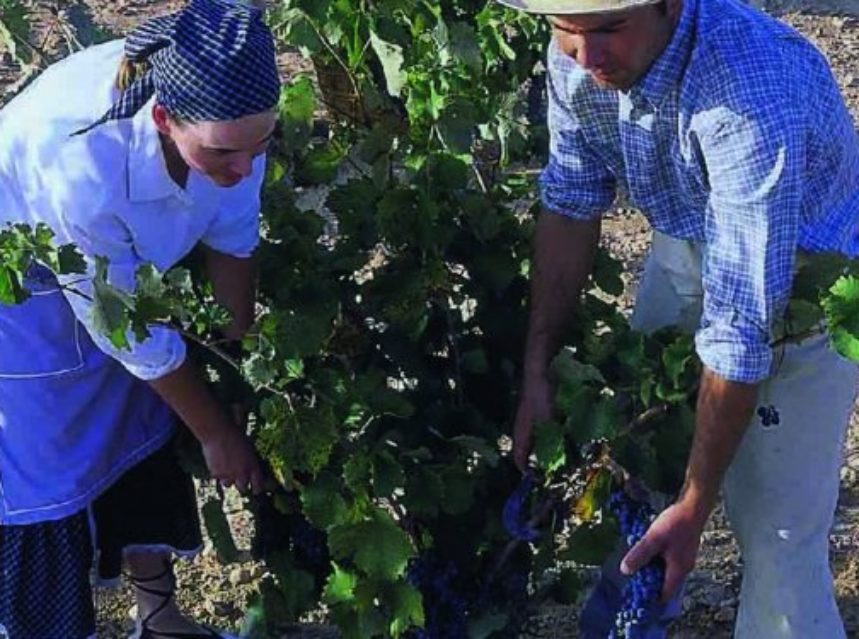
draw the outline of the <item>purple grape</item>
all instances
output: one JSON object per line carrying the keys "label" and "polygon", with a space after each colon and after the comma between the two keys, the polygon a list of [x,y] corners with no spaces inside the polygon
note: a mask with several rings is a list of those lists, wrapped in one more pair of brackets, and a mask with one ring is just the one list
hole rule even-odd
{"label": "purple grape", "polygon": [[[623,604],[616,618],[616,629],[611,636],[615,638],[633,639],[637,637],[643,637],[645,628],[653,619],[663,586],[665,573],[664,560],[659,556],[630,576],[623,590]],[[623,490],[616,490],[610,496],[608,505],[619,521],[621,533],[629,546],[633,546],[642,539],[655,515],[649,504],[632,500]]]}

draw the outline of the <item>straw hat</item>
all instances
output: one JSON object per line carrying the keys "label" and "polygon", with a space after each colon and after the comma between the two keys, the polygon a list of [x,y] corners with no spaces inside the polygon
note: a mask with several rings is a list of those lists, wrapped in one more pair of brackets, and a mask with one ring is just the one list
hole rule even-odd
{"label": "straw hat", "polygon": [[531,13],[555,15],[568,15],[606,13],[620,11],[650,4],[655,4],[662,0],[498,0],[501,4]]}

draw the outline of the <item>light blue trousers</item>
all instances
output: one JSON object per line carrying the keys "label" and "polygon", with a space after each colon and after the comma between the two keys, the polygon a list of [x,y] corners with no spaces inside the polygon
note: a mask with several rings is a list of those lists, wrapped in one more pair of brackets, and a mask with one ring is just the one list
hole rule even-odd
{"label": "light blue trousers", "polygon": [[[765,426],[755,414],[726,476],[722,491],[729,522],[743,554],[743,576],[734,637],[738,639],[845,639],[845,631],[836,605],[829,563],[829,534],[837,501],[843,441],[856,394],[859,368],[830,350],[826,338],[822,336],[776,348],[774,374],[759,385],[759,405],[777,407],[780,424]],[[699,322],[702,300],[700,247],[690,242],[676,240],[655,232],[653,246],[639,289],[632,324],[644,332],[672,324],[693,331]],[[624,580],[617,569],[620,550],[604,566],[604,576],[584,610],[581,623],[583,638],[605,637],[611,627],[604,624],[612,593],[618,593]],[[680,613],[679,597],[666,611],[665,619]],[[664,630],[654,629],[653,639],[665,635]]]}

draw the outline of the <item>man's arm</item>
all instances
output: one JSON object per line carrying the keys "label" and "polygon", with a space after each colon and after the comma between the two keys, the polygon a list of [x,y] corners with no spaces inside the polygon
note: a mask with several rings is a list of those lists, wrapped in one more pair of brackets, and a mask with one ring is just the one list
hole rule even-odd
{"label": "man's arm", "polygon": [[550,418],[552,411],[552,388],[548,376],[548,368],[551,360],[560,348],[564,333],[582,290],[592,270],[594,256],[599,242],[601,223],[599,218],[592,220],[580,220],[549,212],[543,212],[538,219],[534,243],[534,267],[531,276],[531,308],[525,355],[523,388],[514,428],[514,459],[518,467],[524,470],[531,450],[533,424]]}
{"label": "man's arm", "polygon": [[697,403],[695,432],[684,484],[679,501],[687,504],[706,520],[715,506],[724,475],[746,431],[756,404],[758,385],[729,381],[705,368],[702,374]]}
{"label": "man's arm", "polygon": [[697,404],[695,432],[684,484],[677,502],[660,514],[650,527],[646,536],[624,557],[621,568],[624,573],[632,574],[658,556],[662,556],[667,565],[663,590],[663,601],[670,599],[685,577],[694,567],[702,532],[717,501],[722,480],[742,440],[753,413],[757,396],[757,385],[729,381],[705,368],[702,374]]}

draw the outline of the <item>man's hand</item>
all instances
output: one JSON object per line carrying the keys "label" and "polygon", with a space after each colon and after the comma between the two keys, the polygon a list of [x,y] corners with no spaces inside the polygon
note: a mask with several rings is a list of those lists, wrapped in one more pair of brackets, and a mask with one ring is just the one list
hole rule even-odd
{"label": "man's hand", "polygon": [[665,577],[661,601],[666,604],[674,595],[685,577],[694,568],[701,538],[708,514],[687,502],[680,501],[663,511],[654,521],[643,538],[626,554],[621,563],[621,572],[627,575],[633,574],[646,565],[654,558],[661,556],[665,562]]}
{"label": "man's hand", "polygon": [[551,419],[553,411],[554,388],[547,376],[540,376],[534,379],[527,380],[524,384],[514,424],[513,441],[513,449],[514,461],[519,469],[524,472],[527,468],[528,460],[533,444],[533,428],[536,423]]}
{"label": "man's hand", "polygon": [[226,486],[233,485],[242,493],[250,491],[254,494],[260,494],[271,488],[271,483],[254,448],[248,438],[236,427],[225,427],[202,442],[202,449],[212,478]]}

